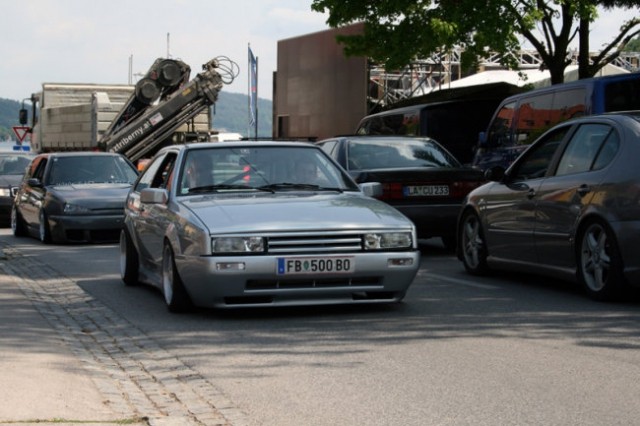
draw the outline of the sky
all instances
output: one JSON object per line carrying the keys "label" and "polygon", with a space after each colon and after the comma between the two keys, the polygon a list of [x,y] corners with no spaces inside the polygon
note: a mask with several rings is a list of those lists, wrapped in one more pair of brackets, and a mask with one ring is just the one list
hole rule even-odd
{"label": "sky", "polygon": [[[312,0],[75,0],[0,0],[0,59],[0,97],[21,101],[40,89],[44,82],[69,83],[128,84],[130,77],[134,83],[145,73],[157,58],[168,57],[179,59],[190,65],[192,78],[201,70],[203,64],[216,57],[227,57],[238,65],[239,74],[232,83],[223,87],[225,91],[246,94],[248,90],[248,45],[258,59],[258,97],[271,99],[273,74],[276,70],[278,41],[328,29],[325,15],[311,10]],[[635,15],[619,10],[614,13],[604,13],[592,27],[591,46],[594,50],[613,37],[624,20]]]}

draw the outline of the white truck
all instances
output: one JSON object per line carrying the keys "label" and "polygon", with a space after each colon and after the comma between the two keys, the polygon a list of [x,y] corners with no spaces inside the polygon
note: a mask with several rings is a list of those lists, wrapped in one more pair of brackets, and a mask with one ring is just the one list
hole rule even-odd
{"label": "white truck", "polygon": [[[223,78],[217,71],[218,63],[215,59],[203,65],[203,71],[189,82],[190,67],[179,60],[159,58],[136,85],[116,85],[43,83],[41,92],[32,94],[31,149],[36,152],[96,150],[122,153],[134,162],[165,144],[208,140],[211,132],[211,106],[217,99],[217,95],[223,84]],[[24,109],[20,111],[20,122],[26,125],[27,113]]]}
{"label": "white truck", "polygon": [[97,149],[99,140],[134,91],[134,85],[108,85],[64,83],[43,83],[41,92],[35,93],[31,96],[34,120],[31,136],[31,147],[33,151],[38,152]]}

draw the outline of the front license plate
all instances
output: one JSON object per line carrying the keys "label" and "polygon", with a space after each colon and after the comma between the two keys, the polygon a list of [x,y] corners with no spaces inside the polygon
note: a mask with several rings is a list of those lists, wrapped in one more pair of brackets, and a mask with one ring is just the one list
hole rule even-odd
{"label": "front license plate", "polygon": [[350,273],[355,271],[355,259],[352,257],[330,257],[313,257],[277,258],[277,275],[322,274]]}
{"label": "front license plate", "polygon": [[449,196],[449,187],[446,185],[417,185],[415,186],[408,186],[404,187],[404,194],[406,197],[419,196]]}

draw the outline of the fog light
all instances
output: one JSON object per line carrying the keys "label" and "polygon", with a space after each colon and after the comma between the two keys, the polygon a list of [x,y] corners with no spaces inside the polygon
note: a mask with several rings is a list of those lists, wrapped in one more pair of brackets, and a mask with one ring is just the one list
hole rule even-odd
{"label": "fog light", "polygon": [[216,263],[216,270],[219,271],[242,271],[246,269],[245,263],[241,262],[229,262],[225,263]]}
{"label": "fog light", "polygon": [[413,258],[390,258],[392,259],[388,259],[388,266],[409,266],[413,265]]}

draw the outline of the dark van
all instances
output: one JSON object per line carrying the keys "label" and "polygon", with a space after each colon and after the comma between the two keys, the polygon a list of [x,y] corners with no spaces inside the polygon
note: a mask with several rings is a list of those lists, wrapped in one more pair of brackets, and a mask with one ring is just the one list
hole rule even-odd
{"label": "dark van", "polygon": [[486,169],[496,166],[508,167],[523,150],[540,135],[559,122],[575,117],[615,111],[634,110],[640,109],[640,72],[585,79],[538,89],[508,97],[499,106],[495,112],[486,131],[480,134],[477,151],[472,165],[477,168]]}
{"label": "dark van", "polygon": [[496,96],[480,99],[462,99],[438,102],[434,102],[392,109],[367,116],[360,121],[356,131],[357,135],[391,135],[426,136],[436,140],[450,152],[463,164],[470,164],[473,160],[479,132],[485,129],[495,109],[506,96]]}

